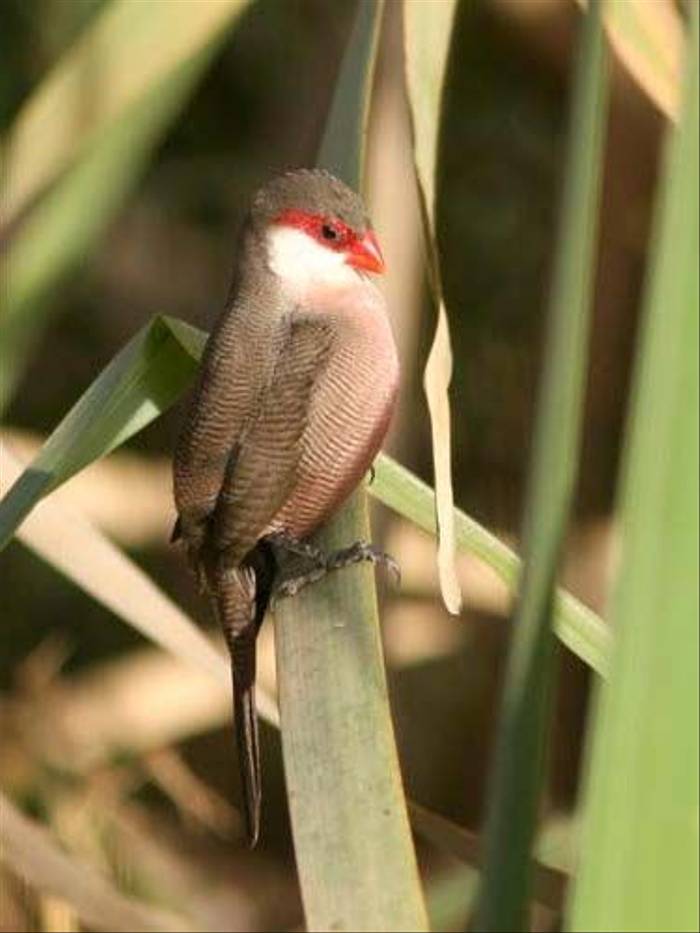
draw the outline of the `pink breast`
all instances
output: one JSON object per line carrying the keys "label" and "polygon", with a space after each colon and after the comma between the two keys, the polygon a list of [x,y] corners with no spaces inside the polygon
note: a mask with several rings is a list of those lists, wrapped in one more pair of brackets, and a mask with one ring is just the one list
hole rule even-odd
{"label": "pink breast", "polygon": [[311,533],[337,510],[369,469],[384,439],[394,406],[398,384],[398,362],[394,340],[384,309],[373,308],[358,320],[349,320],[339,335],[338,346],[313,397],[308,427],[305,433],[297,483],[289,499],[272,523],[275,528],[302,539]]}

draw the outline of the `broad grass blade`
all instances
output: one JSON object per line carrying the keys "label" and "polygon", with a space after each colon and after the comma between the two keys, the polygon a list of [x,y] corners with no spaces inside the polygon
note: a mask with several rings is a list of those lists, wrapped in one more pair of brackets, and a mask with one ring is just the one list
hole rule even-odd
{"label": "broad grass blade", "polygon": [[577,471],[586,369],[591,297],[594,279],[597,218],[607,107],[607,67],[599,1],[591,0],[584,22],[574,82],[564,189],[554,279],[550,298],[548,347],[536,423],[532,465],[529,479],[524,531],[525,561],[514,624],[489,792],[483,875],[476,920],[478,930],[526,930],[531,877],[530,860],[539,806],[545,742],[549,724],[549,695],[554,666],[552,621],[555,585]]}
{"label": "broad grass blade", "polygon": [[[427,919],[407,815],[387,694],[373,574],[368,566],[358,566],[330,576],[292,599],[281,601],[275,609],[277,664],[283,751],[294,842],[307,927],[320,930],[331,929],[365,931],[427,929]],[[357,188],[361,187],[365,130],[382,3],[359,3],[356,22],[344,57],[319,154],[319,163]],[[318,544],[327,552],[370,537],[365,490],[361,487],[319,536]]]}
{"label": "broad grass blade", "polygon": [[357,17],[349,43],[348,52],[343,58],[317,158],[317,166],[326,169],[341,178],[353,189],[361,190],[363,182],[363,167],[370,99],[383,5],[383,0],[369,0],[358,5]]}
{"label": "broad grass blade", "polygon": [[37,501],[88,464],[114,449],[172,405],[189,384],[196,370],[196,360],[190,351],[200,334],[181,322],[169,322],[162,318],[156,318],[138,333],[102,372],[54,431],[38,455],[0,503],[0,549],[5,546],[18,526]]}
{"label": "broad grass blade", "polygon": [[660,191],[654,250],[628,432],[628,443],[621,487],[622,561],[610,612],[617,632],[609,684],[600,690],[593,719],[589,777],[586,788],[580,873],[571,905],[571,930],[696,930],[698,923],[699,666],[698,597],[698,423],[699,419],[698,138],[699,63],[698,50],[700,7],[692,3],[683,113],[672,139]]}

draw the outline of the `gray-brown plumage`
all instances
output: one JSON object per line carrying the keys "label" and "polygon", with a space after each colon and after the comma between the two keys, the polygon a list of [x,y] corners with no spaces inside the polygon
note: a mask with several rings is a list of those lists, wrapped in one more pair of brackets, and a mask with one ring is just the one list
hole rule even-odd
{"label": "gray-brown plumage", "polygon": [[[207,590],[231,651],[236,729],[249,840],[253,845],[258,838],[261,788],[257,726],[254,704],[255,640],[274,588],[280,584],[285,552],[313,564],[316,572],[373,555],[361,545],[327,561],[303,543],[341,504],[371,464],[386,431],[396,392],[398,369],[395,347],[382,297],[366,273],[383,271],[383,262],[359,197],[328,172],[299,170],[274,179],[256,195],[243,230],[231,298],[208,341],[189,411],[175,452],[174,489],[178,518],[174,537],[181,537],[203,588]],[[286,592],[294,592],[299,581],[286,580]]]}

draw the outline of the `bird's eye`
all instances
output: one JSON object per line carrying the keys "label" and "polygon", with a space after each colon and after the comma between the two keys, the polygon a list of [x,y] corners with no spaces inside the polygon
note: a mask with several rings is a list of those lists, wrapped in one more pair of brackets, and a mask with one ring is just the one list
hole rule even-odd
{"label": "bird's eye", "polygon": [[336,241],[339,236],[337,229],[329,224],[324,224],[321,229],[321,233],[324,239],[331,241]]}

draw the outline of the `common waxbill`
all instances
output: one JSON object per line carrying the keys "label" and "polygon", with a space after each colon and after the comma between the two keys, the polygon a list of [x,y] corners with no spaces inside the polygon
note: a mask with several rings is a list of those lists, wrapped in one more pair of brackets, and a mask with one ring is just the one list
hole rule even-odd
{"label": "common waxbill", "polygon": [[208,341],[191,402],[174,457],[174,491],[178,517],[172,538],[181,538],[202,587],[210,597],[231,653],[236,733],[249,844],[254,845],[259,835],[261,789],[257,722],[254,697],[256,637],[271,597],[289,595],[326,572],[360,560],[387,559],[370,545],[359,541],[334,554],[322,554],[307,538],[341,505],[370,467],[387,430],[397,390],[398,359],[384,301],[369,275],[384,272],[383,258],[360,197],[332,175],[322,170],[297,170],[273,179],[256,194],[243,228],[230,297]]}

